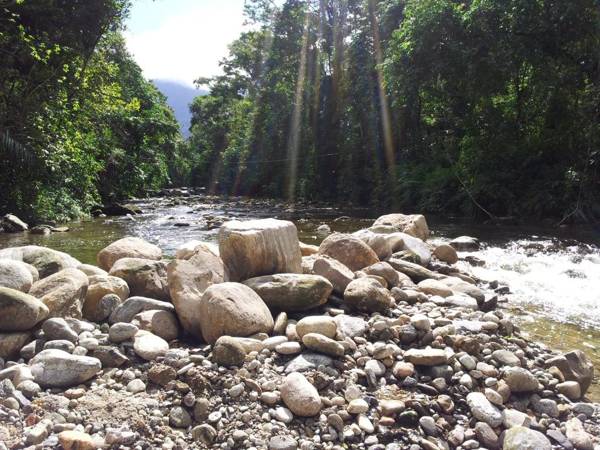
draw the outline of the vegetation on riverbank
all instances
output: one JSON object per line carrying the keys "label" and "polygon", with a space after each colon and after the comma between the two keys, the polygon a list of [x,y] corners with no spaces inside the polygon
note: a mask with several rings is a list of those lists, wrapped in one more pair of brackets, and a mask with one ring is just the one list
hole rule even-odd
{"label": "vegetation on riverbank", "polygon": [[162,94],[142,76],[141,70],[127,52],[121,32],[129,4],[126,0],[88,0],[36,2],[0,1],[0,156],[0,211],[17,213],[28,219],[60,219],[85,213],[95,204],[142,193],[147,189],[155,189],[164,185],[176,171],[178,142],[180,138],[178,125]]}
{"label": "vegetation on riverbank", "polygon": [[224,75],[198,82],[210,84],[211,94],[194,101],[190,147],[194,159],[191,180],[219,192],[385,205],[415,210],[485,216],[564,216],[577,207],[579,214],[598,199],[600,175],[598,166],[600,83],[599,79],[600,17],[596,2],[589,0],[567,2],[418,0],[322,1],[287,0],[278,9],[271,1],[255,0],[248,3],[246,12],[256,26],[231,45],[229,56],[223,60]]}

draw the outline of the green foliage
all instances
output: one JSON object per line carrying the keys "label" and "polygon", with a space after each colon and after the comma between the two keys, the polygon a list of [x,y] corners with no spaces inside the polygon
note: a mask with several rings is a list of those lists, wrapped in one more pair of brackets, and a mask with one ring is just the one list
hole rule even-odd
{"label": "green foliage", "polygon": [[209,186],[214,192],[311,198],[419,210],[485,216],[484,209],[496,216],[562,216],[573,209],[596,205],[600,196],[599,152],[600,136],[600,13],[595,0],[555,1],[491,0],[287,0],[280,6],[265,0],[251,0],[246,5],[247,15],[257,26],[231,45],[229,56],[223,60],[224,75],[208,80],[212,93],[194,102],[192,134],[188,147],[194,182]]}
{"label": "green foliage", "polygon": [[11,211],[32,219],[63,219],[84,214],[94,205],[144,193],[158,188],[169,182],[171,173],[177,175],[178,171],[169,166],[179,166],[179,133],[177,124],[164,98],[151,83],[144,79],[140,69],[128,54],[119,29],[129,6],[127,0],[51,0],[42,2],[12,2],[0,8],[0,53],[3,57],[0,73],[0,211]]}

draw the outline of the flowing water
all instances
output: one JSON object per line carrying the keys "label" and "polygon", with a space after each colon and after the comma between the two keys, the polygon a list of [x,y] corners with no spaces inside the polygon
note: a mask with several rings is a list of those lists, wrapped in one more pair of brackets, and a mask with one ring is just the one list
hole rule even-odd
{"label": "flowing water", "polygon": [[[471,235],[479,238],[483,244],[481,250],[472,254],[486,262],[482,267],[475,267],[459,262],[465,269],[486,280],[497,280],[510,286],[508,307],[518,317],[521,328],[533,338],[559,350],[582,349],[593,361],[598,374],[600,371],[600,235],[588,229],[568,230],[554,228],[477,226],[434,218],[427,218],[434,235],[432,242],[443,241],[461,235]],[[318,244],[323,237],[316,232],[317,227],[325,222],[334,231],[353,231],[370,225],[379,213],[365,210],[297,205],[294,209],[284,204],[266,200],[228,199],[206,196],[145,199],[136,202],[144,214],[131,217],[101,218],[69,223],[70,231],[43,236],[26,233],[16,234],[0,234],[0,248],[31,244],[42,245],[69,253],[83,262],[95,263],[96,252],[113,241],[128,235],[141,237],[160,246],[168,257],[173,255],[178,245],[191,240],[216,241],[219,224],[226,220],[271,217],[293,220],[298,227],[300,239],[307,243]],[[590,392],[590,397],[600,402],[600,386],[597,379]]]}

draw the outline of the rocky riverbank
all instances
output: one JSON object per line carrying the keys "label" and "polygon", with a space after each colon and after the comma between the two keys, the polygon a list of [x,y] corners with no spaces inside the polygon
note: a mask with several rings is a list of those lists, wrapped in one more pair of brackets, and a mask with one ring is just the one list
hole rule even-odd
{"label": "rocky riverbank", "polygon": [[85,265],[66,254],[34,245],[0,250],[0,430],[0,439],[7,448],[57,448],[72,449],[112,448],[335,449],[500,449],[600,448],[600,410],[584,399],[593,377],[593,366],[581,351],[560,354],[524,338],[501,306],[509,287],[457,270],[456,261],[478,245],[476,239],[464,237],[436,247],[427,244],[429,231],[424,217],[395,214],[381,217],[371,227],[351,234],[331,234],[317,247],[300,243],[293,223],[272,219],[227,222],[219,229],[219,246],[192,241],[179,249],[174,260],[164,260],[161,249],[136,237],[118,240],[98,253],[97,266]]}

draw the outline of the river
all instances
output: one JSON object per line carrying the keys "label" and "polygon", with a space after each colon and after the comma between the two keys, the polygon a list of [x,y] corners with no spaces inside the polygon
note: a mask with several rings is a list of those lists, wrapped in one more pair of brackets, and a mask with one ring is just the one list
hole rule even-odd
{"label": "river", "polygon": [[[444,220],[434,217],[428,219],[433,235],[432,242],[441,242],[460,235],[471,235],[479,238],[483,244],[481,250],[472,254],[486,262],[482,267],[473,267],[462,261],[458,263],[482,279],[499,281],[510,285],[507,307],[515,314],[522,329],[533,338],[559,350],[581,349],[593,360],[597,374],[600,374],[600,246],[600,236],[587,228],[574,230],[553,228],[473,225],[465,222]],[[0,248],[31,244],[42,245],[69,253],[83,262],[94,263],[98,251],[113,241],[127,235],[138,236],[159,245],[167,256],[173,255],[178,245],[191,240],[216,241],[219,224],[233,218],[277,217],[292,220],[296,223],[302,242],[318,244],[323,237],[317,234],[316,229],[321,224],[328,224],[333,231],[353,231],[370,225],[379,213],[366,210],[298,205],[294,208],[274,201],[236,198],[230,199],[195,195],[182,197],[167,197],[139,200],[134,202],[144,213],[133,217],[99,218],[69,223],[70,231],[43,236],[26,233],[16,234],[0,234]],[[597,378],[588,393],[591,398],[600,402],[600,385]]]}

